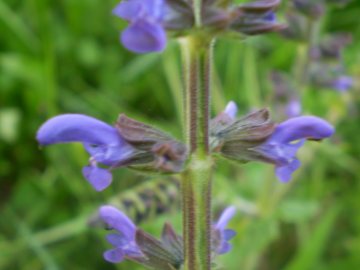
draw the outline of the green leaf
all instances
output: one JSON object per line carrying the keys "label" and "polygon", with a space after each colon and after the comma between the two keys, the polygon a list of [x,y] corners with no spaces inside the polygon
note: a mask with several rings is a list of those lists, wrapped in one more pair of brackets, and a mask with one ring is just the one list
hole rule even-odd
{"label": "green leaf", "polygon": [[304,241],[304,245],[300,247],[298,252],[295,257],[285,269],[286,270],[295,270],[316,269],[314,267],[319,260],[326,247],[326,244],[329,239],[332,228],[335,222],[339,212],[339,207],[335,206],[327,211],[320,221],[316,225],[313,232],[309,237],[308,241]]}

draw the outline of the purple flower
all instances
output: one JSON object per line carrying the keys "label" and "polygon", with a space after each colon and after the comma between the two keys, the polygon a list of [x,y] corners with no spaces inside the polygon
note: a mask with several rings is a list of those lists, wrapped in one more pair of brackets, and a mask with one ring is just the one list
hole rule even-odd
{"label": "purple flower", "polygon": [[100,191],[109,186],[112,181],[112,175],[108,169],[97,167],[98,163],[111,167],[121,167],[131,157],[134,152],[134,148],[127,143],[122,137],[118,130],[111,126],[99,120],[85,115],[77,114],[64,114],[52,118],[45,122],[39,129],[36,137],[40,145],[47,145],[60,143],[77,142],[83,143],[85,149],[91,156],[90,161],[90,165],[83,168],[83,175],[96,190]]}
{"label": "purple flower", "polygon": [[229,241],[236,235],[235,231],[230,229],[226,229],[227,225],[230,220],[234,215],[237,209],[233,206],[230,207],[226,208],[222,213],[219,219],[213,227],[215,234],[215,246],[214,244],[215,251],[218,255],[224,254],[230,251],[232,246],[228,241]]}
{"label": "purple flower", "polygon": [[129,25],[121,34],[121,41],[127,49],[136,53],[145,53],[158,51],[162,51],[166,45],[166,32],[162,24],[166,7],[164,0],[128,0],[120,3],[114,8],[113,13],[117,16],[130,22]]}
{"label": "purple flower", "polygon": [[268,160],[268,162],[275,164],[275,172],[280,181],[286,182],[290,180],[292,174],[300,165],[300,161],[295,157],[298,150],[304,143],[306,139],[311,140],[321,140],[331,136],[334,132],[334,128],[326,121],[320,118],[312,116],[301,116],[299,117],[295,117],[283,122],[276,127],[275,130],[265,143],[255,148],[254,150],[265,156]]}
{"label": "purple flower", "polygon": [[238,109],[236,103],[234,101],[230,101],[226,106],[224,112],[226,114],[232,119],[234,119],[236,116]]}
{"label": "purple flower", "polygon": [[[236,109],[236,103],[230,102],[224,111],[212,120],[210,127],[210,144],[213,152],[219,152],[225,158],[243,163],[251,161],[259,161],[274,164],[276,175],[280,181],[285,182],[289,181],[293,172],[300,167],[300,162],[296,157],[297,152],[306,140],[321,140],[331,136],[334,132],[334,128],[326,121],[320,118],[313,116],[301,116],[291,118],[277,125],[270,121],[269,112],[264,109],[249,114],[239,119],[235,119]],[[295,103],[296,112],[299,109]]]}
{"label": "purple flower", "polygon": [[107,235],[107,241],[115,247],[111,250],[107,250],[104,254],[104,259],[112,263],[117,263],[122,261],[126,258],[137,258],[144,257],[140,249],[137,245],[135,240],[136,236],[136,227],[132,221],[124,214],[113,206],[102,206],[99,210],[99,215],[102,220],[106,223],[109,229],[113,229],[118,232]]}
{"label": "purple flower", "polygon": [[340,76],[332,81],[330,86],[335,89],[341,92],[347,91],[347,90],[353,86],[353,80],[350,76],[346,76],[342,75],[344,76]]}
{"label": "purple flower", "polygon": [[301,102],[297,99],[293,99],[286,105],[285,109],[285,112],[288,118],[290,118],[295,117],[300,115],[302,110]]}

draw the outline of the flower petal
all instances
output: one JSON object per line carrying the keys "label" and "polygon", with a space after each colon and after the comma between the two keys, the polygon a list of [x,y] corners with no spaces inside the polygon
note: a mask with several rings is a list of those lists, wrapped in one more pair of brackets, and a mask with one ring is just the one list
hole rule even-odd
{"label": "flower petal", "polygon": [[159,20],[160,21],[163,17],[167,8],[167,6],[164,0],[146,0],[148,1],[143,1],[146,6],[148,14],[155,19]]}
{"label": "flower petal", "polygon": [[286,165],[294,159],[298,150],[305,142],[305,140],[301,140],[294,143],[279,143],[275,141],[271,141],[256,147],[255,151],[260,153],[266,157],[268,159],[272,161],[271,163],[276,164],[280,166]]}
{"label": "flower petal", "polygon": [[224,111],[224,113],[226,113],[231,119],[235,119],[238,109],[236,103],[233,101],[229,101]]}
{"label": "flower petal", "polygon": [[298,159],[294,159],[294,160],[287,164],[288,165],[280,166],[276,166],[275,171],[275,173],[279,180],[283,182],[288,182],[291,178],[293,172],[299,168],[301,164],[299,160]]}
{"label": "flower petal", "polygon": [[287,143],[301,139],[309,139],[320,140],[331,136],[334,132],[334,127],[326,121],[318,117],[312,116],[301,116],[299,117],[295,117],[283,122],[277,126],[274,132],[268,141],[268,142]]}
{"label": "flower petal", "polygon": [[127,143],[121,143],[101,145],[95,144],[83,143],[86,150],[96,161],[101,163],[105,165],[112,166],[120,167],[121,163],[128,160],[134,153],[135,149]]}
{"label": "flower petal", "polygon": [[165,6],[164,0],[129,0],[127,1],[123,1],[114,8],[112,12],[115,15],[123,19],[130,21],[134,21],[138,19],[148,19],[156,21],[161,19],[164,14]]}
{"label": "flower petal", "polygon": [[111,234],[108,234],[106,237],[107,241],[114,246],[118,247],[122,247],[128,244],[128,240],[123,236],[119,234],[115,233]]}
{"label": "flower petal", "polygon": [[109,205],[105,205],[107,206],[103,206],[99,209],[99,213],[100,217],[109,227],[114,229],[121,233],[124,237],[130,241],[134,241],[135,239],[136,227],[132,221],[123,213],[114,207]]}
{"label": "flower petal", "polygon": [[225,229],[223,232],[223,238],[225,241],[229,241],[230,240],[234,237],[235,237],[237,233],[234,230],[230,229]]}
{"label": "flower petal", "polygon": [[286,105],[285,111],[286,115],[290,118],[299,116],[301,113],[302,109],[301,104],[299,100],[293,99]]}
{"label": "flower petal", "polygon": [[231,207],[227,207],[222,213],[218,221],[215,226],[215,228],[221,231],[225,230],[225,228],[227,225],[229,221],[234,215],[236,212],[236,208],[233,206],[229,206]]}
{"label": "flower petal", "polygon": [[112,13],[117,16],[123,19],[130,21],[136,19],[139,15],[140,14],[141,16],[141,11],[143,8],[143,4],[141,3],[145,1],[142,1],[133,0],[131,1],[123,1],[116,6],[113,10]]}
{"label": "flower petal", "polygon": [[229,243],[225,241],[224,242],[223,241],[221,245],[217,250],[217,254],[221,255],[226,253],[230,251],[232,247],[233,246]]}
{"label": "flower petal", "polygon": [[96,166],[87,166],[82,169],[82,171],[83,175],[90,184],[94,187],[96,191],[101,191],[108,187],[111,184],[112,180],[112,174],[106,169],[100,168]]}
{"label": "flower petal", "polygon": [[264,15],[263,20],[267,21],[265,22],[276,23],[277,20],[276,15],[273,11],[270,11]]}
{"label": "flower petal", "polygon": [[77,114],[64,114],[52,118],[45,122],[38,130],[36,138],[41,145],[46,145],[59,143],[76,142],[84,142],[94,144],[120,144],[124,142],[115,128],[99,120],[85,115]]}
{"label": "flower petal", "polygon": [[113,263],[118,263],[124,260],[124,254],[122,250],[117,248],[115,249],[109,250],[105,252],[104,252],[103,256],[106,261]]}
{"label": "flower petal", "polygon": [[161,25],[157,23],[144,20],[139,20],[129,25],[130,26],[123,31],[121,36],[121,40],[123,44],[127,49],[136,53],[144,53],[160,51],[164,50],[166,43],[166,33]]}

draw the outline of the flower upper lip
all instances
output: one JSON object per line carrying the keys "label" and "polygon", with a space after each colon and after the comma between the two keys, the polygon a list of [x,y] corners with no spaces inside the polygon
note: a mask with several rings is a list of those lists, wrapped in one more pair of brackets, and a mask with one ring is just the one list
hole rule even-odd
{"label": "flower upper lip", "polygon": [[73,142],[82,142],[86,150],[92,157],[96,161],[109,166],[115,165],[131,156],[134,150],[131,145],[126,142],[116,128],[92,117],[80,114],[64,114],[52,118],[45,122],[39,129],[36,137],[40,145],[44,145]]}

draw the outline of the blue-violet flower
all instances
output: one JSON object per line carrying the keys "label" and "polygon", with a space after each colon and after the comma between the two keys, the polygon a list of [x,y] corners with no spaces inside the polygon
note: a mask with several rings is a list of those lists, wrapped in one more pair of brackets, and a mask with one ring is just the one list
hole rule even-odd
{"label": "blue-violet flower", "polygon": [[320,118],[313,116],[300,116],[298,117],[291,118],[277,125],[273,133],[265,142],[254,149],[257,152],[262,154],[269,159],[270,162],[275,164],[275,171],[276,175],[280,181],[285,182],[289,181],[293,172],[300,167],[300,161],[296,158],[296,154],[299,148],[304,144],[305,140],[321,140],[331,136],[334,132],[334,128],[326,121]]}
{"label": "blue-violet flower", "polygon": [[163,19],[166,6],[164,0],[126,0],[117,5],[113,10],[113,14],[125,20],[129,21],[129,26],[121,33],[121,41],[126,48],[136,53],[144,53],[162,51],[166,45],[166,32],[162,24]]}
{"label": "blue-violet flower", "polygon": [[288,118],[290,118],[298,116],[301,114],[302,108],[301,102],[297,99],[292,99],[287,103],[285,108],[285,112]]}
{"label": "blue-violet flower", "polygon": [[[74,142],[81,142],[86,150],[90,155],[90,165],[83,168],[83,175],[96,190],[100,191],[109,186],[112,181],[112,176],[109,170],[114,167],[118,167],[123,166],[135,151],[133,147],[125,141],[117,129],[99,120],[85,115],[77,114],[64,114],[52,118],[45,122],[39,129],[36,137],[39,143],[44,146],[52,144]],[[97,162],[110,167],[108,169],[98,167]]]}
{"label": "blue-violet flower", "polygon": [[[131,260],[153,269],[179,269],[184,262],[183,245],[183,241],[181,236],[177,235],[172,226],[168,223],[164,224],[161,240],[156,239],[151,235],[141,230],[121,211],[110,205],[106,205],[99,208],[99,217],[105,224],[107,229],[115,230],[115,233],[111,233],[105,238],[114,248],[104,252],[104,259],[109,262],[113,263],[117,263],[127,259]],[[237,210],[233,206],[225,209],[219,218],[217,222],[212,225],[212,232],[211,237],[213,245],[212,246],[213,256],[224,254],[230,251],[232,245],[228,243],[236,234],[235,231],[226,228],[228,223]]]}
{"label": "blue-violet flower", "polygon": [[[275,164],[275,173],[279,180],[283,182],[289,181],[293,172],[300,167],[300,162],[296,156],[297,152],[306,140],[321,140],[331,136],[334,132],[334,128],[326,121],[318,117],[312,116],[300,116],[291,118],[277,125],[270,121],[269,112],[265,109],[260,110],[249,114],[239,119],[234,119],[234,108],[224,111],[212,120],[210,129],[211,139],[211,147],[213,152],[220,152],[223,157],[240,162],[245,163],[251,161],[258,161]],[[234,103],[229,103],[228,107],[233,107]]]}
{"label": "blue-violet flower", "polygon": [[139,258],[144,257],[140,249],[137,245],[135,240],[136,234],[136,227],[134,223],[124,214],[113,206],[102,206],[99,210],[99,215],[101,219],[105,222],[109,229],[113,229],[118,232],[107,235],[107,241],[115,247],[111,250],[107,250],[104,254],[104,259],[112,263],[117,263],[122,261],[126,258]]}
{"label": "blue-violet flower", "polygon": [[220,216],[218,220],[213,226],[213,227],[215,238],[214,237],[215,242],[214,246],[215,250],[216,253],[220,255],[226,253],[230,251],[232,246],[228,241],[230,241],[236,234],[237,233],[233,230],[229,229],[226,228],[228,223],[232,217],[233,217],[236,212],[236,208],[234,206],[230,206],[225,209]]}

